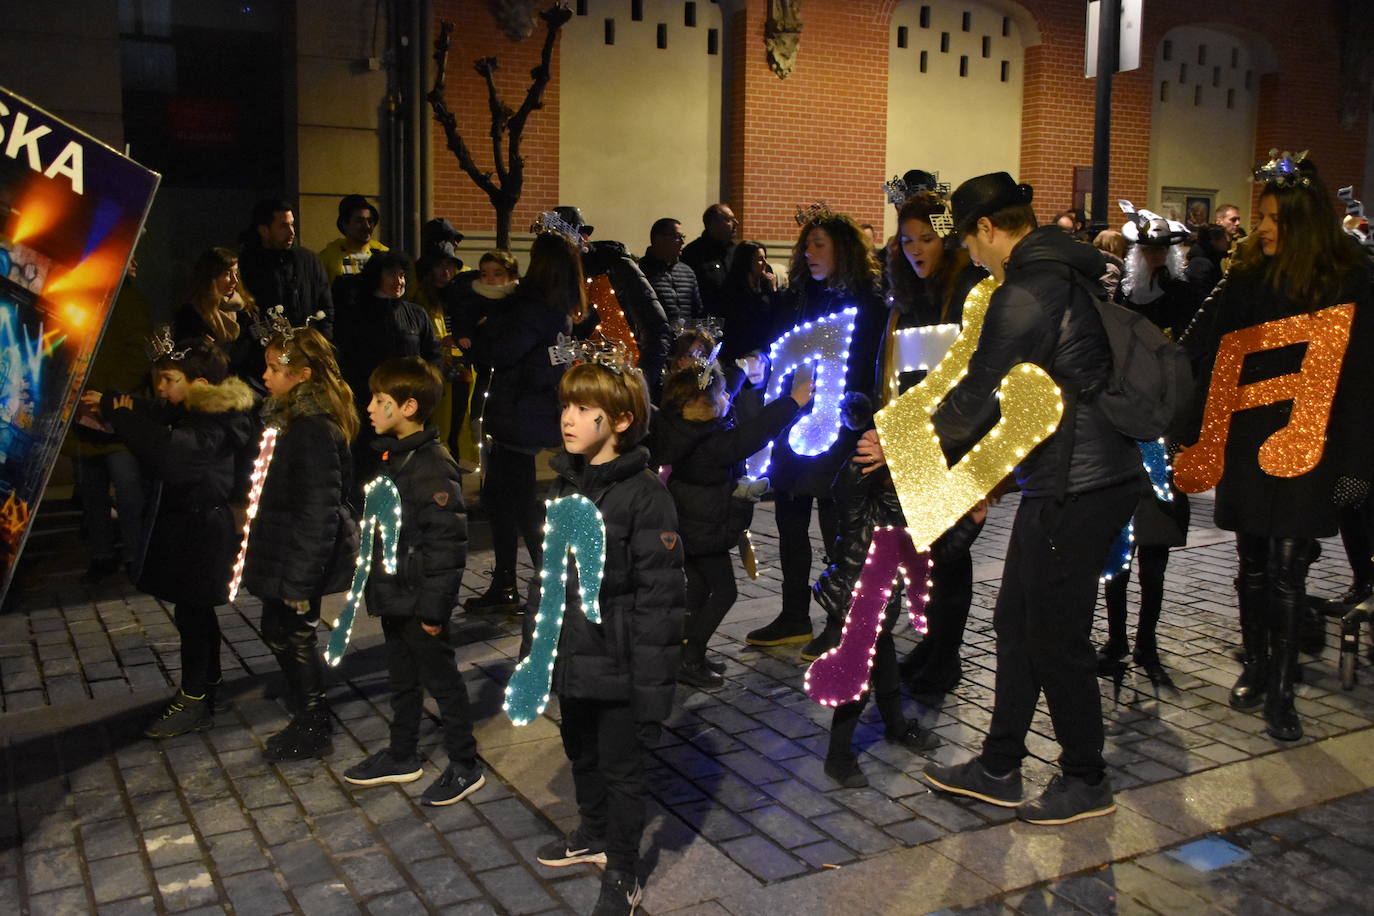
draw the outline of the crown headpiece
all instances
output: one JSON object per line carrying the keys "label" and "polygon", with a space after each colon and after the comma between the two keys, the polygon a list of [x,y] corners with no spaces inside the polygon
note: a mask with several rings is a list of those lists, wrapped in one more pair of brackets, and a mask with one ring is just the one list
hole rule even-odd
{"label": "crown headpiece", "polygon": [[713,372],[720,367],[717,358],[722,346],[722,343],[716,343],[710,354],[705,357],[695,357],[694,362],[696,367],[698,388],[704,390],[709,386]]}
{"label": "crown headpiece", "polygon": [[603,336],[588,340],[576,340],[560,333],[555,344],[548,348],[551,363],[555,365],[572,365],[587,363],[599,365],[620,376],[630,364],[628,349],[623,343]]}
{"label": "crown headpiece", "polygon": [[162,325],[153,336],[149,338],[145,348],[149,359],[152,363],[165,358],[174,361],[181,361],[188,354],[189,349],[176,350],[169,325]]}
{"label": "crown headpiece", "polygon": [[948,237],[954,230],[954,223],[950,206],[948,201],[942,198],[940,201],[942,209],[929,215],[929,222],[934,232],[942,238]]}
{"label": "crown headpiece", "polygon": [[798,226],[804,226],[811,222],[820,220],[836,215],[826,201],[817,201],[805,207],[800,206],[796,207],[794,218]]}
{"label": "crown headpiece", "polygon": [[1302,170],[1299,165],[1307,158],[1308,150],[1304,150],[1295,155],[1286,150],[1281,153],[1276,149],[1271,149],[1269,153],[1270,159],[1255,169],[1253,173],[1253,180],[1257,183],[1272,183],[1282,187],[1305,187],[1311,185],[1311,176]]}
{"label": "crown headpiece", "polygon": [[1354,197],[1354,185],[1339,189],[1337,193],[1338,198],[1346,204],[1346,216],[1354,216],[1362,220],[1366,218],[1364,207],[1363,203]]}
{"label": "crown headpiece", "polygon": [[713,316],[709,316],[698,319],[678,319],[672,325],[675,338],[689,331],[699,331],[708,335],[714,340],[719,341],[723,336],[724,329],[721,320]]}
{"label": "crown headpiece", "polygon": [[932,192],[942,197],[947,197],[952,189],[949,183],[939,181],[939,171],[928,173],[931,179],[930,183],[920,182],[907,182],[902,176],[895,176],[883,185],[884,190],[890,203],[899,207],[916,194],[924,192]]}
{"label": "crown headpiece", "polygon": [[[322,321],[326,317],[324,311],[319,311],[307,317],[304,324],[298,327],[293,327],[281,304],[264,310],[252,324],[250,330],[261,346],[266,347],[279,335],[283,341],[291,341],[297,332],[309,326],[312,321]],[[277,358],[278,362],[283,365],[289,365],[289,357],[284,348]]]}
{"label": "crown headpiece", "polygon": [[533,228],[535,232],[560,234],[579,247],[582,243],[583,239],[578,227],[574,226],[554,211],[545,211],[540,214],[539,220]]}

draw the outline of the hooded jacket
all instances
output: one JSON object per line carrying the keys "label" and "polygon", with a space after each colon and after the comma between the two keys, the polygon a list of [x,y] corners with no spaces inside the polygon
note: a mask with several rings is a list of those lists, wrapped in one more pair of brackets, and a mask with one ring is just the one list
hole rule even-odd
{"label": "hooded jacket", "polygon": [[689,403],[682,414],[662,409],[655,414],[650,445],[653,464],[673,466],[667,485],[677,511],[679,528],[687,556],[728,552],[751,522],[754,503],[733,498],[737,478],[743,474],[742,462],[785,429],[800,411],[795,401],[787,395],[765,405],[758,415],[744,422],[730,416],[719,418],[706,411],[697,412],[695,403]]}
{"label": "hooded jacket", "polygon": [[635,721],[661,723],[670,714],[681,647],[685,599],[683,552],[673,502],[655,474],[648,470],[648,450],[638,446],[603,465],[588,465],[582,457],[560,451],[549,463],[558,476],[550,488],[549,499],[580,493],[595,503],[602,515],[606,534],[606,557],[599,601],[601,624],[590,623],[576,599],[575,575],[569,574],[568,596],[552,684],[557,695],[631,703]]}
{"label": "hooded jacket", "polygon": [[390,478],[401,496],[402,512],[396,574],[390,576],[376,559],[381,534],[375,533],[374,560],[365,591],[368,613],[379,616],[418,617],[422,622],[441,625],[448,622],[460,586],[467,553],[467,522],[458,467],[445,447],[439,443],[437,430],[427,429],[401,439],[387,436],[374,440],[372,447],[382,452],[381,474]]}
{"label": "hooded jacket", "polygon": [[345,495],[352,489],[352,464],[348,442],[321,402],[314,382],[304,380],[281,398],[269,398],[263,405],[264,422],[280,429],[251,527],[242,587],[260,599],[303,600],[346,589],[352,572],[358,545],[358,529],[345,505]]}
{"label": "hooded jacket", "polygon": [[991,297],[977,346],[966,373],[933,414],[934,425],[951,463],[970,449],[999,419],[997,389],[1002,379],[1017,363],[1030,362],[1045,370],[1063,392],[1083,392],[1076,407],[1067,406],[1059,428],[1015,467],[1014,476],[1025,497],[1054,496],[1058,488],[1066,423],[1074,423],[1072,455],[1068,456],[1066,494],[1088,492],[1137,478],[1141,474],[1138,450],[1091,402],[1091,389],[1106,380],[1111,370],[1110,348],[1101,319],[1081,280],[1097,287],[1105,266],[1101,253],[1051,225],[1033,230],[1016,244],[1007,263],[1004,281]]}
{"label": "hooded jacket", "polygon": [[112,410],[113,391],[105,394],[101,408],[117,435],[157,478],[162,490],[137,588],[172,603],[215,605],[227,603],[231,571],[240,538],[229,506],[243,497],[247,453],[254,451],[253,393],[241,380],[231,377],[218,384],[191,381],[183,405],[159,405],[137,400],[132,409]]}

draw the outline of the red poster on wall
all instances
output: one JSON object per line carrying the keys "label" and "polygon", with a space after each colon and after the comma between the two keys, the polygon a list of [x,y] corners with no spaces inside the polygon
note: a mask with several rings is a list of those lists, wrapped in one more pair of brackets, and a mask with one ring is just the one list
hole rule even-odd
{"label": "red poster on wall", "polygon": [[158,175],[0,86],[0,601],[4,598],[29,531],[31,519],[50,474],[159,181]]}

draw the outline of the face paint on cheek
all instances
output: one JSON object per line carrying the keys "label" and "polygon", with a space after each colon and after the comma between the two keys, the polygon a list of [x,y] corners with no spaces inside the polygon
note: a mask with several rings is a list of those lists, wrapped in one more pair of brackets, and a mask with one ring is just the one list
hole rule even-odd
{"label": "face paint on cheek", "polygon": [[605,416],[599,414],[592,419],[599,433],[604,417]]}
{"label": "face paint on cheek", "polygon": [[393,415],[393,407],[389,404],[383,404],[383,413],[386,418],[391,418]]}

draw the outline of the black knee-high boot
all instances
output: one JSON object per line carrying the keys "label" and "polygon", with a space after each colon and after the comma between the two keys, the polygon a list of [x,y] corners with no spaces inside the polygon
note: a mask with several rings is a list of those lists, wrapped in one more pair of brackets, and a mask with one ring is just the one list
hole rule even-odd
{"label": "black knee-high boot", "polygon": [[1310,545],[1307,538],[1274,539],[1269,558],[1271,625],[1271,655],[1264,709],[1267,732],[1276,739],[1288,741],[1298,740],[1302,735],[1302,728],[1294,704],[1294,685],[1301,623],[1306,603],[1304,583]]}
{"label": "black knee-high boot", "polygon": [[264,755],[269,760],[299,759],[324,755],[332,750],[331,726],[325,693],[323,665],[318,649],[319,599],[314,599],[307,614],[299,614],[284,602],[264,600],[262,631],[264,640],[273,653],[285,677],[290,694],[288,704],[293,716],[286,728],[268,739]]}
{"label": "black knee-high boot", "polygon": [[1235,709],[1251,709],[1263,702],[1270,664],[1269,625],[1269,592],[1266,574],[1262,571],[1242,571],[1235,581],[1237,591],[1243,650],[1242,655],[1242,671],[1230,693],[1229,703]]}

